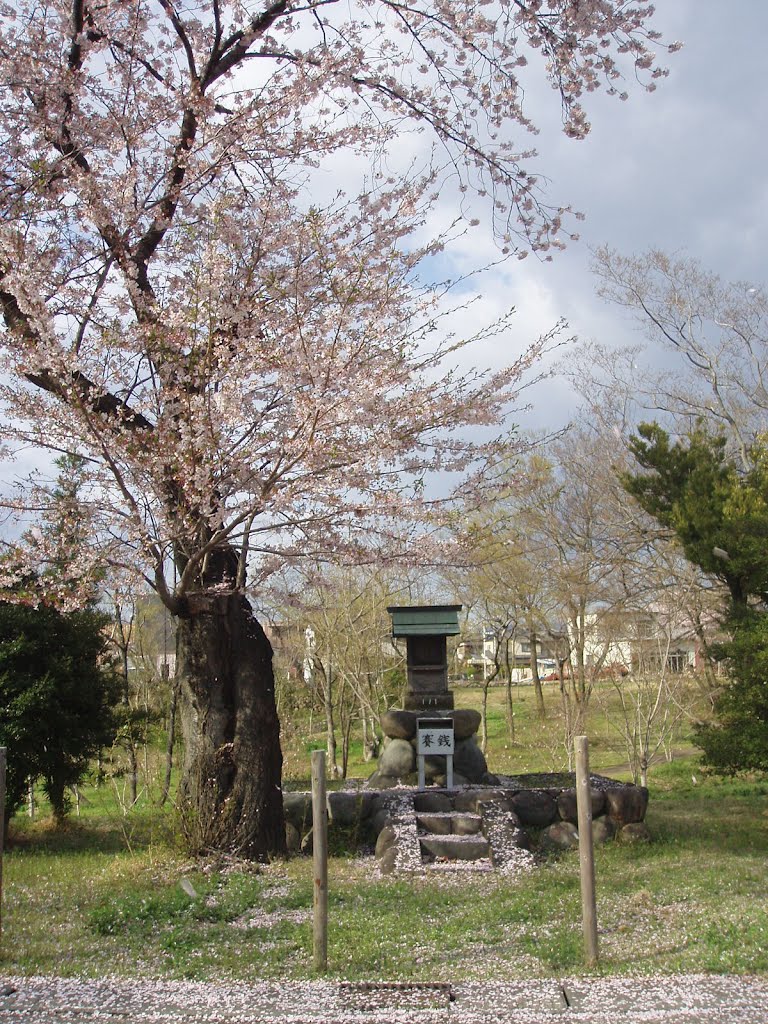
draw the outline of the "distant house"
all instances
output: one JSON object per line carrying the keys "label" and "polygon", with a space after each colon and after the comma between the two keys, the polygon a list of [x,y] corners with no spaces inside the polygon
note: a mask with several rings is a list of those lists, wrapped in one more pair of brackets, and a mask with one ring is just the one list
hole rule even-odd
{"label": "distant house", "polygon": [[164,652],[156,656],[155,665],[156,671],[158,676],[163,679],[174,678],[176,674],[176,652]]}
{"label": "distant house", "polygon": [[[679,608],[672,613],[660,605],[651,605],[644,610],[595,606],[586,615],[583,626],[584,648],[584,663],[588,673],[622,674],[657,671],[663,666],[670,672],[695,672],[703,669],[706,659],[701,638],[691,622]],[[491,628],[460,639],[455,651],[455,675],[487,678],[493,675],[497,662],[504,677],[508,663],[512,681],[529,682],[533,679],[530,664],[531,640],[526,632],[516,632],[510,636],[498,636]],[[558,679],[560,665],[565,676],[570,674],[576,642],[568,626],[563,625],[548,634],[536,634],[539,678],[546,680]],[[717,627],[712,615],[708,624],[713,633]]]}
{"label": "distant house", "polygon": [[[652,604],[646,609],[594,610],[586,617],[584,650],[586,664],[621,667],[627,671],[636,672],[658,671],[663,668],[671,672],[694,672],[702,669],[706,660],[701,637],[681,608],[672,610],[659,604]],[[709,624],[714,631],[714,617]]]}
{"label": "distant house", "polygon": [[[473,634],[461,640],[456,647],[456,676],[471,674],[485,679],[494,674],[497,661],[501,672],[505,675],[508,663],[512,681],[525,683],[532,681],[531,660],[531,642],[529,634],[523,633],[500,637],[492,630],[487,628],[481,633]],[[562,658],[564,648],[562,636],[553,637],[537,636],[537,662],[540,678],[557,672],[558,657]]]}

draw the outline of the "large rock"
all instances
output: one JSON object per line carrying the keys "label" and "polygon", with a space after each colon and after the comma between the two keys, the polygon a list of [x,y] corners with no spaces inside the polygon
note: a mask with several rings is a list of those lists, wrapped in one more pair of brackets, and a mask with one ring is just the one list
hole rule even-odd
{"label": "large rock", "polygon": [[485,806],[492,803],[501,805],[504,810],[511,810],[511,795],[501,790],[496,790],[483,787],[484,788],[471,788],[458,793],[454,796],[454,806],[457,811],[479,812],[481,805]]}
{"label": "large rock", "polygon": [[511,799],[512,808],[519,818],[522,824],[540,828],[551,825],[558,817],[557,803],[549,793],[541,790],[524,790],[515,794]]}
{"label": "large rock", "polygon": [[601,817],[592,821],[592,831],[593,841],[595,845],[601,845],[613,838],[616,832],[616,828],[610,818],[606,817]]}
{"label": "large rock", "polygon": [[506,810],[498,803],[483,804],[483,831],[490,844],[493,864],[498,868],[504,868],[513,863],[521,864],[518,851],[530,849],[530,837],[520,826],[520,822],[514,812]]}
{"label": "large rock", "polygon": [[618,839],[624,843],[646,843],[651,841],[651,833],[647,826],[644,822],[633,822],[625,825],[618,831]]}
{"label": "large rock", "polygon": [[365,794],[346,791],[333,791],[328,793],[327,800],[331,825],[349,828],[358,825],[366,815],[366,798],[369,806],[371,794]]}
{"label": "large rock", "polygon": [[286,847],[289,854],[296,854],[300,852],[301,844],[301,836],[298,830],[290,821],[286,821],[285,826]]}
{"label": "large rock", "polygon": [[477,809],[478,796],[484,791],[472,788],[468,788],[456,793],[454,797],[454,806],[455,810],[464,812],[475,813]]}
{"label": "large rock", "polygon": [[645,787],[629,785],[605,790],[607,814],[620,830],[624,825],[643,821],[647,809],[649,793]]}
{"label": "large rock", "polygon": [[542,831],[540,842],[543,851],[556,851],[578,847],[579,842],[578,831],[572,823],[564,821],[558,821]]}
{"label": "large rock", "polygon": [[439,757],[427,755],[424,760],[424,768],[425,780],[436,782],[440,777],[445,778],[446,764],[445,757]]}
{"label": "large rock", "polygon": [[392,709],[381,715],[380,724],[385,736],[395,739],[409,740],[415,738],[416,732],[417,713],[410,711]]}
{"label": "large rock", "polygon": [[367,788],[372,789],[383,790],[398,787],[401,783],[401,777],[385,774],[377,769],[369,778],[365,784]]}
{"label": "large rock", "polygon": [[[470,784],[470,781],[454,770],[452,778],[453,788],[462,787]],[[433,781],[436,786],[443,788],[447,788],[447,776],[444,772],[435,776]]]}
{"label": "large rock", "polygon": [[448,715],[454,721],[454,736],[455,740],[459,740],[466,739],[476,734],[481,724],[481,716],[479,712],[471,709],[456,709],[449,712]]}
{"label": "large rock", "polygon": [[386,825],[379,833],[375,848],[375,856],[380,859],[387,850],[395,846],[397,839],[397,834],[392,826]]}
{"label": "large rock", "polygon": [[310,792],[283,792],[283,802],[285,819],[293,825],[301,833],[312,826],[312,797]]}
{"label": "large rock", "polygon": [[415,769],[416,757],[414,749],[409,741],[402,739],[391,739],[385,747],[379,759],[378,770],[380,775],[395,777],[402,777],[411,773]]}
{"label": "large rock", "polygon": [[385,826],[392,824],[392,817],[391,812],[387,807],[381,806],[375,811],[370,820],[370,826],[374,835],[378,835]]}
{"label": "large rock", "polygon": [[[575,788],[561,791],[557,798],[557,805],[559,816],[563,820],[578,824],[577,795]],[[592,818],[596,818],[605,813],[606,801],[605,792],[590,788]]]}
{"label": "large rock", "polygon": [[453,810],[453,802],[450,796],[444,793],[422,791],[415,794],[413,800],[414,810],[419,813],[445,813]]}
{"label": "large rock", "polygon": [[397,846],[392,846],[385,851],[380,858],[377,859],[377,867],[381,875],[390,875],[396,870],[397,864]]}
{"label": "large rock", "polygon": [[471,782],[480,782],[487,772],[487,763],[485,757],[475,739],[472,737],[456,741],[453,763],[454,771],[459,773]]}

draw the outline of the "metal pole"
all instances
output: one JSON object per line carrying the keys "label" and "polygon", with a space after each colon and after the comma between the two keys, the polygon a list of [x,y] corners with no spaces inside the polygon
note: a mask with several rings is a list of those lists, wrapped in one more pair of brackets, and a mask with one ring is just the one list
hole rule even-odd
{"label": "metal pole", "polygon": [[314,887],[313,908],[313,945],[314,967],[317,972],[327,971],[328,894],[328,862],[325,751],[315,749],[312,753],[311,775],[312,779],[313,852]]}
{"label": "metal pole", "polygon": [[0,747],[0,935],[2,932],[2,907],[3,885],[3,865],[5,822],[6,780],[7,747]]}
{"label": "metal pole", "polygon": [[576,760],[576,786],[578,821],[583,930],[585,947],[585,958],[588,966],[595,966],[598,961],[598,946],[593,845],[588,741],[586,736],[576,736],[574,741]]}

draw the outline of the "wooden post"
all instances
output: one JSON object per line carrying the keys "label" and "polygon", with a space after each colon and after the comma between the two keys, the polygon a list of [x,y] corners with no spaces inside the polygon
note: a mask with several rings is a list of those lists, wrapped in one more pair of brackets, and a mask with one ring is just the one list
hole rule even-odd
{"label": "wooden post", "polygon": [[586,962],[588,966],[596,966],[598,961],[598,946],[593,845],[588,741],[586,736],[576,736],[574,741],[576,760],[576,784],[579,842],[583,929]]}
{"label": "wooden post", "polygon": [[3,864],[5,824],[6,782],[6,773],[7,751],[7,747],[0,747],[0,935],[2,932],[2,908],[3,886]]}
{"label": "wooden post", "polygon": [[325,751],[315,749],[312,753],[311,775],[312,781],[313,849],[314,894],[313,899],[313,951],[314,967],[317,972],[325,972],[327,968],[328,894],[327,806],[326,791]]}

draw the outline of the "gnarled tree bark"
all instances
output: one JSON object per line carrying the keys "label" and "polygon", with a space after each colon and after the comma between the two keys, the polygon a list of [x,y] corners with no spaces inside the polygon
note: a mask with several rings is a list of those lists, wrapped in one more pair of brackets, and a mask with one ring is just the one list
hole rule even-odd
{"label": "gnarled tree bark", "polygon": [[179,617],[179,671],[182,700],[181,718],[185,749],[178,800],[187,839],[194,852],[224,851],[254,860],[285,853],[285,833],[280,783],[282,762],[275,697],[271,645],[245,597],[237,592],[221,593],[210,591],[189,595]]}

